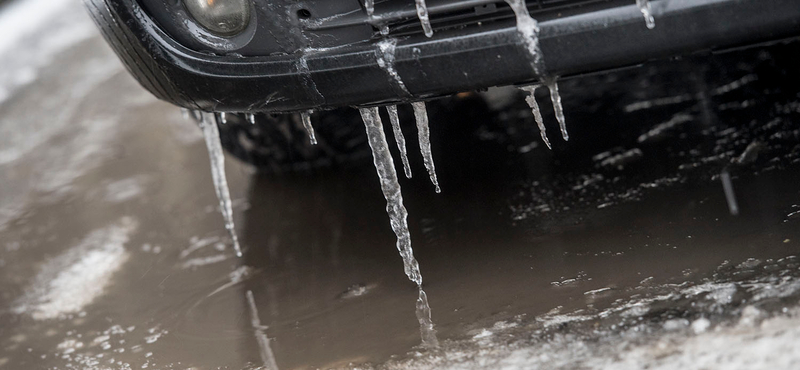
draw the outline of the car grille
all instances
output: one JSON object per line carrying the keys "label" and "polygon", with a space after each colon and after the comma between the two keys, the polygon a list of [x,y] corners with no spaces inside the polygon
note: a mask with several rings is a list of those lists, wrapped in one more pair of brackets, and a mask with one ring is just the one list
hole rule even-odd
{"label": "car grille", "polygon": [[[457,0],[429,1],[431,23],[435,31],[439,31],[449,29],[513,18],[514,14],[509,6],[503,0],[497,1],[487,0],[481,1]],[[623,2],[610,0],[541,0],[533,1],[527,0],[528,7],[532,16],[539,20],[544,20],[572,14],[606,8],[622,3],[633,3],[633,0]],[[424,33],[414,13],[410,18],[404,13],[404,17],[397,17],[388,21],[389,35],[400,36]],[[448,10],[441,12],[436,12],[437,7],[439,9],[445,8]]]}

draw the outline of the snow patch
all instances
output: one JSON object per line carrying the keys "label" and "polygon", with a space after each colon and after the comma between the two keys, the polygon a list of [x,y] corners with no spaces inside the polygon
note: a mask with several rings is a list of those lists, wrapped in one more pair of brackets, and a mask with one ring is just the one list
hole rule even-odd
{"label": "snow patch", "polygon": [[[0,13],[0,48],[0,62],[4,67],[0,72],[0,103],[13,95],[14,91],[36,80],[39,68],[49,64],[56,54],[98,33],[85,14],[79,3],[69,0],[28,0],[8,2]],[[49,24],[47,33],[40,34],[44,23]],[[26,47],[18,47],[23,43]]]}
{"label": "snow patch", "polygon": [[114,273],[118,271],[129,257],[129,253],[124,247],[137,225],[137,221],[125,216],[115,224],[92,232],[79,243],[60,255],[44,263],[39,272],[22,297],[16,302],[13,312],[17,314],[28,314],[37,320],[54,319],[81,311],[103,293],[106,287],[111,284]]}
{"label": "snow patch", "polygon": [[105,188],[105,200],[114,203],[120,203],[137,197],[143,193],[145,180],[140,177],[132,177],[126,179],[118,180],[107,184]]}

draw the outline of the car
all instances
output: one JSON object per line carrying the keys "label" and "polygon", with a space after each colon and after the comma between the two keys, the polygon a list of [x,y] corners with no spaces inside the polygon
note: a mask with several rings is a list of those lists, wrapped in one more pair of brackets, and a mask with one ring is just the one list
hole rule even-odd
{"label": "car", "polygon": [[[800,34],[800,8],[795,0],[364,0],[85,0],[86,6],[109,44],[139,83],[157,97],[192,111],[215,113],[218,121],[234,121],[221,131],[223,146],[236,156],[264,168],[278,171],[303,165],[324,165],[355,154],[353,139],[363,133],[340,130],[334,122],[333,134],[323,134],[328,150],[311,150],[302,128],[310,128],[310,113],[316,112],[315,121],[331,113],[357,120],[359,115],[342,111],[342,107],[373,107],[425,101],[466,91],[478,91],[494,86],[548,84],[555,99],[558,80],[606,70],[639,65],[649,61],[702,52],[711,52],[795,38]],[[244,129],[248,121],[260,124]]]}

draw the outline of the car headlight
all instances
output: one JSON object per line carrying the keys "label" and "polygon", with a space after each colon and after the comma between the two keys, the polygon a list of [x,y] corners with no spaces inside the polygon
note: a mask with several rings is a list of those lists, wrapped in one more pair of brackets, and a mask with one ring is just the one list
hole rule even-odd
{"label": "car headlight", "polygon": [[246,28],[250,19],[250,14],[251,8],[249,0],[183,0],[188,11],[197,23],[212,33],[222,36],[231,36],[239,33]]}

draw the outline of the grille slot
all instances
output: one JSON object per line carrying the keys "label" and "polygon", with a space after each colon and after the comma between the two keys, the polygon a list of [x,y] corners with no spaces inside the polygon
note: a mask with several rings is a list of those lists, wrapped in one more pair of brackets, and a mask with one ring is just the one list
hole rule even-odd
{"label": "grille slot", "polygon": [[[486,1],[481,4],[440,13],[432,13],[430,17],[434,31],[437,31],[515,18],[511,8],[503,1]],[[577,13],[605,8],[621,3],[633,3],[633,0],[623,2],[608,0],[539,0],[537,1],[528,1],[528,8],[532,16],[538,20],[542,20]],[[417,17],[405,18],[392,20],[387,23],[389,28],[389,36],[404,36],[423,33]]]}

